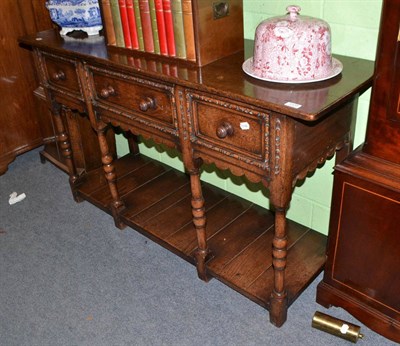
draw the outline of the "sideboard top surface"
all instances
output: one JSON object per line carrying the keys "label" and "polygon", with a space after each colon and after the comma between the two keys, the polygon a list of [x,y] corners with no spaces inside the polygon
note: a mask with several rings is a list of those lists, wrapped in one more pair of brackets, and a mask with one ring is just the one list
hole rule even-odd
{"label": "sideboard top surface", "polygon": [[300,84],[275,83],[258,80],[245,74],[242,69],[242,64],[247,58],[252,56],[253,41],[246,40],[244,50],[240,52],[201,67],[194,66],[188,63],[173,61],[160,56],[148,55],[135,51],[120,50],[107,46],[103,37],[99,37],[84,39],[62,38],[56,30],[48,30],[33,35],[20,38],[20,43],[55,54],[60,54],[64,56],[79,57],[91,64],[102,65],[121,71],[125,71],[172,83],[212,92],[260,107],[306,121],[314,121],[327,114],[341,103],[347,102],[355,95],[363,93],[371,86],[374,67],[374,62],[366,60],[344,56],[334,56],[343,63],[343,70],[341,74],[329,80],[317,82]]}

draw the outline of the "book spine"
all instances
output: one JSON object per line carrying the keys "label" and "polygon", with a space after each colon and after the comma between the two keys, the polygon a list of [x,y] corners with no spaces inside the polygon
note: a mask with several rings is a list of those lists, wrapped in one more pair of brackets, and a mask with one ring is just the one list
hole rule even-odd
{"label": "book spine", "polygon": [[110,1],[108,0],[102,0],[102,5],[103,15],[104,25],[106,33],[107,43],[110,45],[116,45],[116,41],[114,27],[112,16]]}
{"label": "book spine", "polygon": [[124,39],[125,48],[129,48],[130,49],[132,48],[131,37],[129,27],[127,10],[126,5],[126,0],[118,0],[119,6],[120,15],[123,33]]}
{"label": "book spine", "polygon": [[168,55],[171,56],[176,56],[174,33],[173,22],[171,8],[171,0],[162,0],[163,4],[164,18],[165,22],[166,32],[168,51]]}
{"label": "book spine", "polygon": [[144,45],[144,50],[147,52],[154,52],[154,46],[153,35],[151,19],[150,13],[149,0],[139,0],[139,5],[140,15],[143,33]]}
{"label": "book spine", "polygon": [[186,58],[186,50],[185,39],[184,28],[182,8],[182,0],[173,0],[171,3],[171,7],[173,23],[176,54],[177,57],[182,58]]}
{"label": "book spine", "polygon": [[187,60],[194,61],[196,60],[195,42],[194,35],[193,11],[192,6],[192,0],[182,0],[182,6],[183,20],[185,40],[186,50],[186,56]]}
{"label": "book spine", "polygon": [[144,50],[144,43],[142,26],[140,12],[139,4],[139,0],[133,0],[134,7],[134,11],[136,23],[137,32],[139,45],[139,50],[145,51]]}
{"label": "book spine", "polygon": [[125,47],[124,40],[124,38],[122,26],[120,14],[118,0],[110,0],[111,9],[114,28],[116,39],[116,45],[120,47]]}
{"label": "book spine", "polygon": [[150,13],[152,30],[153,35],[154,47],[154,52],[158,54],[160,54],[160,48],[159,41],[157,24],[156,13],[155,4],[155,0],[149,0]]}
{"label": "book spine", "polygon": [[134,8],[133,4],[133,0],[126,0],[126,5],[128,20],[132,46],[133,49],[139,49],[139,43],[138,39],[136,22]]}
{"label": "book spine", "polygon": [[160,54],[164,55],[168,55],[168,50],[166,32],[164,15],[163,6],[162,0],[155,0],[155,6],[157,25],[159,41],[160,49]]}

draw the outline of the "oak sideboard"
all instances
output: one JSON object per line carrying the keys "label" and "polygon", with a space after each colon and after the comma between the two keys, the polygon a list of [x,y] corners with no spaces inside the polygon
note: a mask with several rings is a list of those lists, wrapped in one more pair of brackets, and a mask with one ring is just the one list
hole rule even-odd
{"label": "oak sideboard", "polygon": [[[336,161],[342,160],[351,149],[359,95],[371,86],[374,62],[342,56],[337,57],[344,65],[343,73],[326,81],[304,84],[280,84],[256,80],[242,72],[242,64],[251,53],[251,42],[246,42],[245,50],[200,67],[134,52],[130,53],[107,46],[101,37],[78,40],[60,37],[57,31],[50,30],[20,39],[21,44],[33,48],[41,85],[56,126],[58,142],[64,156],[74,199],[89,201],[112,216],[118,228],[129,226],[196,266],[199,278],[206,281],[214,277],[269,310],[271,323],[279,327],[286,321],[288,307],[322,270],[325,262],[326,236],[286,219],[286,215],[295,185],[337,152]],[[230,193],[200,181],[202,164],[211,164],[221,170],[230,170],[234,176],[243,176],[266,189],[273,210],[269,211]],[[181,172],[140,154],[137,143],[139,137],[175,150],[184,162],[185,172]],[[122,157],[116,157],[114,132],[122,132],[128,138],[130,153]],[[82,151],[99,159],[100,165],[81,166],[75,156],[82,157]],[[88,126],[74,127],[74,117],[86,119]],[[87,141],[97,143],[93,151],[81,149]]]}

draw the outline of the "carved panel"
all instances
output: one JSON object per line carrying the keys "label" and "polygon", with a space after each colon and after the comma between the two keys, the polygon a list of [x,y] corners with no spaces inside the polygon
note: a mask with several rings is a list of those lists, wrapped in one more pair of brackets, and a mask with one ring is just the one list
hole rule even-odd
{"label": "carved panel", "polygon": [[48,53],[41,53],[42,61],[42,67],[44,75],[44,79],[43,82],[44,86],[64,96],[77,98],[82,101],[84,100],[82,92],[82,86],[77,73],[77,61]]}
{"label": "carved panel", "polygon": [[190,141],[194,144],[245,163],[251,165],[256,166],[266,171],[270,170],[270,118],[268,114],[242,104],[230,102],[203,94],[192,91],[187,91],[186,96],[188,129],[190,136]]}
{"label": "carved panel", "polygon": [[178,123],[174,90],[174,86],[150,80],[102,69],[93,66],[89,66],[89,82],[94,106],[98,109],[102,109],[115,114],[106,116],[124,121],[121,117],[137,122],[137,126],[144,126],[153,128],[158,131],[178,137]]}

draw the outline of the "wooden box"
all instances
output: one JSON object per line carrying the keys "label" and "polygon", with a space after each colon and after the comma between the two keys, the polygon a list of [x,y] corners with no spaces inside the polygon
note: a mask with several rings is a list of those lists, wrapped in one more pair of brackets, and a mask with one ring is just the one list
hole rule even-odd
{"label": "wooden box", "polygon": [[219,59],[235,53],[244,49],[243,14],[243,0],[227,0],[223,1],[207,0],[181,0],[183,9],[186,5],[186,12],[192,10],[193,22],[194,50],[195,50],[193,58],[165,55],[138,49],[125,48],[118,46],[114,43],[109,41],[108,27],[111,21],[107,19],[105,4],[110,3],[116,0],[101,0],[100,2],[106,40],[108,45],[112,49],[121,50],[135,54],[150,55],[173,61],[184,61],[197,66],[203,66]]}

